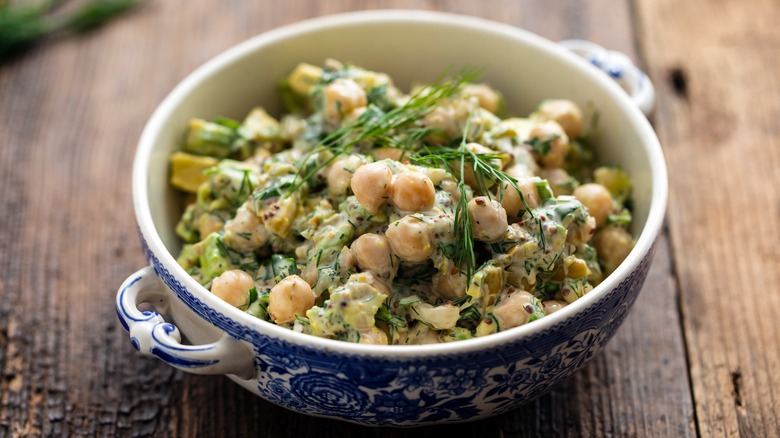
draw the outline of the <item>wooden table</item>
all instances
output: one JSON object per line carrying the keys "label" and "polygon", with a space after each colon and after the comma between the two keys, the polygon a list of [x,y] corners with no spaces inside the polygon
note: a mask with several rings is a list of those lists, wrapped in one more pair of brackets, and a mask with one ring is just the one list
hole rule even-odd
{"label": "wooden table", "polygon": [[[385,0],[195,1],[155,1],[89,36],[48,42],[0,69],[0,436],[126,435],[183,436],[412,436],[464,432],[471,436],[780,436],[780,121],[780,26],[780,10],[773,1],[648,0],[548,1]],[[646,69],[658,88],[658,106],[653,120],[668,160],[671,187],[666,226],[649,279],[629,317],[606,349],[575,377],[546,396],[513,412],[480,422],[419,430],[372,429],[295,414],[258,399],[223,377],[191,376],[135,353],[113,310],[114,291],[126,276],[144,264],[136,235],[130,187],[131,162],[139,133],[154,108],[181,78],[206,60],[241,40],[281,25],[324,14],[372,8],[418,8],[470,14],[516,25],[551,39],[584,38],[627,53]]]}

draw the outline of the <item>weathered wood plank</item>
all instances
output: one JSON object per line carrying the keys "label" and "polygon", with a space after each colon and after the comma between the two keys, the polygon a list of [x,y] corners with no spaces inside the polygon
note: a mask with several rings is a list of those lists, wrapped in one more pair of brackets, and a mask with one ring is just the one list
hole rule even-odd
{"label": "weathered wood plank", "polygon": [[672,270],[663,240],[647,286],[623,327],[603,354],[572,380],[538,401],[497,418],[458,426],[413,431],[373,429],[297,415],[256,398],[224,378],[186,375],[135,353],[115,319],[112,302],[115,290],[124,278],[143,263],[135,233],[130,190],[130,168],[136,140],[152,109],[182,77],[215,54],[246,38],[276,26],[327,13],[368,8],[421,8],[470,14],[517,25],[552,39],[584,37],[635,56],[628,1],[557,2],[553,5],[541,0],[472,2],[463,0],[441,1],[369,0],[331,1],[295,0],[287,2],[234,2],[229,9],[217,2],[152,2],[97,33],[83,38],[48,43],[0,70],[0,250],[0,435],[118,435],[193,436],[278,435],[318,436],[323,433],[344,435],[409,436],[425,433],[467,433],[473,436],[512,436],[691,435],[692,412]]}
{"label": "weathered wood plank", "polygon": [[780,276],[778,244],[780,240],[780,171],[780,128],[778,124],[780,81],[775,73],[780,64],[776,55],[780,34],[776,23],[780,16],[776,1],[682,1],[637,1],[642,31],[642,48],[653,76],[659,79],[658,131],[666,150],[670,170],[671,194],[668,219],[682,296],[682,309],[698,424],[702,436],[780,436],[780,378],[776,372],[780,359],[776,310],[780,304],[780,294],[775,293]]}

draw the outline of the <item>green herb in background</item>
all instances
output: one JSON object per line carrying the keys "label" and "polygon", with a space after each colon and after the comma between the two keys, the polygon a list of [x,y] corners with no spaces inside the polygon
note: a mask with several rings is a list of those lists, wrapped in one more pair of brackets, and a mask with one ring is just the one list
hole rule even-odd
{"label": "green herb in background", "polygon": [[73,11],[63,15],[54,14],[54,10],[63,4],[66,0],[53,0],[41,4],[12,6],[4,2],[0,3],[0,64],[4,63],[40,41],[44,38],[53,34],[84,33],[97,28],[139,4],[144,0],[90,0],[81,4]]}

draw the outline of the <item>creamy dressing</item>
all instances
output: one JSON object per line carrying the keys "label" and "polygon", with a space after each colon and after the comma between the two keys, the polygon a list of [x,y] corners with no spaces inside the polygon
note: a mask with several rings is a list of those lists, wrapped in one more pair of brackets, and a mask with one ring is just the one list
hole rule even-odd
{"label": "creamy dressing", "polygon": [[[258,106],[241,122],[223,119],[191,122],[181,151],[171,156],[173,186],[190,193],[192,199],[175,230],[185,242],[178,262],[208,289],[220,278],[218,294],[247,298],[238,308],[258,317],[311,335],[353,342],[388,344],[419,344],[454,341],[490,334],[534,321],[582,297],[616,267],[634,243],[627,230],[630,223],[630,178],[617,167],[595,168],[587,143],[593,141],[583,128],[581,111],[572,101],[545,101],[528,118],[500,118],[500,94],[486,85],[436,84],[407,96],[397,89],[389,76],[329,60],[323,68],[301,63],[284,82],[282,92],[288,111],[279,121]],[[241,270],[255,280],[253,288],[231,283],[226,271]],[[590,212],[597,210],[607,218],[598,227]],[[586,183],[594,184],[584,197],[576,189]],[[506,191],[513,191],[514,201],[504,197]],[[555,174],[553,184],[543,178]]]}

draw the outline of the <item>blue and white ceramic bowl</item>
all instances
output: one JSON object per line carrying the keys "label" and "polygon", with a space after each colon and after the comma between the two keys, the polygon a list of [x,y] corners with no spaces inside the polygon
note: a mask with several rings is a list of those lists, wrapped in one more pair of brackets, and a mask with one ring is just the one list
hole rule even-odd
{"label": "blue and white ceramic bowl", "polygon": [[[134,164],[133,192],[139,232],[149,266],[130,276],[117,293],[117,312],[136,349],[186,371],[204,374],[224,374],[266,400],[302,413],[345,420],[363,424],[406,426],[472,420],[502,413],[539,396],[580,369],[615,333],[637,296],[648,271],[665,210],[667,187],[664,158],[652,128],[630,97],[604,73],[561,46],[511,26],[468,17],[417,11],[374,11],[331,16],[284,27],[258,36],[225,52],[192,73],[159,105],[142,134]],[[592,292],[558,312],[530,324],[482,338],[430,346],[382,346],[353,344],[303,335],[254,318],[221,301],[190,277],[174,260],[180,244],[173,230],[181,210],[180,196],[168,186],[168,155],[177,148],[190,117],[243,116],[258,102],[273,112],[278,101],[275,84],[299,62],[321,63],[328,56],[391,74],[400,86],[434,80],[447,66],[485,66],[484,79],[504,93],[511,114],[527,114],[544,98],[566,97],[600,112],[599,155],[602,161],[623,166],[634,180],[636,246],[621,266]]]}

